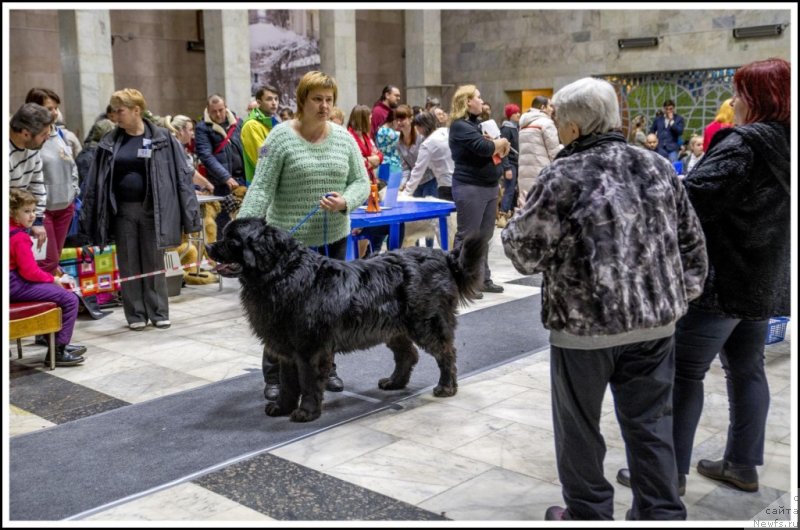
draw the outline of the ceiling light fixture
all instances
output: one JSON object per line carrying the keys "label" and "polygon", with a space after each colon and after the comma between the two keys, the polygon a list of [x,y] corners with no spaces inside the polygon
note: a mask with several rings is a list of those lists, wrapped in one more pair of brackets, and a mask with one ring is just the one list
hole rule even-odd
{"label": "ceiling light fixture", "polygon": [[658,46],[659,42],[658,37],[645,37],[641,38],[618,39],[618,46],[620,49],[637,48],[650,47],[654,47]]}
{"label": "ceiling light fixture", "polygon": [[784,28],[783,24],[772,24],[768,25],[756,26],[737,28],[733,28],[733,37],[738,39],[747,38],[769,37],[778,36],[782,34]]}

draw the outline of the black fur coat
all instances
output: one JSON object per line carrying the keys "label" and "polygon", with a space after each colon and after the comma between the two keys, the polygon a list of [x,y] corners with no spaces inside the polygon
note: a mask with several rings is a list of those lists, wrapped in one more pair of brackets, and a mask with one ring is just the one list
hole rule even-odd
{"label": "black fur coat", "polygon": [[705,155],[684,180],[688,195],[701,222],[706,238],[709,261],[709,271],[702,296],[691,303],[699,309],[735,318],[758,320],[779,315],[788,315],[790,310],[790,154],[788,126],[777,123],[767,122],[739,126],[716,133]]}

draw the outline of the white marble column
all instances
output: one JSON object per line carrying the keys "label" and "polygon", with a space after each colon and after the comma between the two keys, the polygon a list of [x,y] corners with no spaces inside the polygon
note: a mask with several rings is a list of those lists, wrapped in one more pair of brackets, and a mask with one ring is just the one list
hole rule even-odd
{"label": "white marble column", "polygon": [[405,50],[406,80],[407,86],[402,99],[410,105],[418,105],[424,107],[427,96],[441,98],[442,69],[441,46],[441,10],[406,10],[405,15]]}
{"label": "white marble column", "polygon": [[206,61],[206,71],[207,95],[218,93],[224,97],[228,108],[232,110],[240,117],[244,118],[247,114],[246,109],[251,97],[250,36],[247,10],[205,10],[203,18]]}
{"label": "white marble column", "polygon": [[320,10],[320,54],[321,70],[337,79],[338,97],[337,106],[343,110],[346,121],[352,108],[358,103],[357,84],[356,38],[355,33],[356,19],[354,10]]}
{"label": "white marble column", "polygon": [[59,41],[63,74],[62,114],[69,127],[82,141],[99,114],[104,112],[115,89],[113,59],[112,55],[110,18],[108,10],[59,10]]}

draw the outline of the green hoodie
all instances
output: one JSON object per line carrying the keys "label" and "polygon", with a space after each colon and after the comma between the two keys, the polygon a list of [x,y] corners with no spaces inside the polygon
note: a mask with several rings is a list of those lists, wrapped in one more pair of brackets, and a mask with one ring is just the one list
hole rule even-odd
{"label": "green hoodie", "polygon": [[270,117],[265,115],[259,108],[255,108],[250,113],[244,123],[241,132],[241,138],[244,157],[245,175],[248,187],[252,181],[258,159],[258,154],[261,147],[268,134],[271,132],[273,126],[281,121],[275,116]]}

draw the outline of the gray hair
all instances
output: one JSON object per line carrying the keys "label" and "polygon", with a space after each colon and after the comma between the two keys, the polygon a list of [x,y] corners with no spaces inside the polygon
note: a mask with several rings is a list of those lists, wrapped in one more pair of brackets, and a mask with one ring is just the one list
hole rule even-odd
{"label": "gray hair", "polygon": [[53,115],[43,106],[36,103],[24,103],[12,117],[10,121],[10,128],[16,132],[28,131],[34,135],[40,134],[45,128],[49,128],[54,120]]}
{"label": "gray hair", "polygon": [[596,133],[602,133],[621,128],[621,121],[619,113],[619,106],[615,90],[611,84],[603,80],[587,77],[574,82],[560,89],[553,97],[552,103],[556,110],[556,118],[561,124],[572,123],[579,128],[581,136]]}

